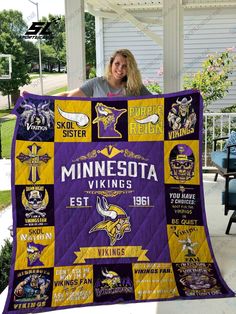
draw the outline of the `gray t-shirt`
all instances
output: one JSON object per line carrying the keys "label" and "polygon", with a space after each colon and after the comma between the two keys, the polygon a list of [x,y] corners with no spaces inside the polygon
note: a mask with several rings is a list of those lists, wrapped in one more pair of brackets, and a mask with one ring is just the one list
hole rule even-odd
{"label": "gray t-shirt", "polygon": [[[80,88],[81,91],[88,97],[121,97],[126,95],[125,89],[123,87],[117,89],[110,86],[107,81],[104,77],[95,77],[95,78],[87,80]],[[152,95],[143,84],[140,91],[140,96],[151,95]]]}

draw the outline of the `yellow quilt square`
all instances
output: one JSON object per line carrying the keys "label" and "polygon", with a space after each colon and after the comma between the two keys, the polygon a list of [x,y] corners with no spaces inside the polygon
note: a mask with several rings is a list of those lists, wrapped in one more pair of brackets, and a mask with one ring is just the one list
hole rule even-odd
{"label": "yellow quilt square", "polygon": [[38,267],[54,267],[54,241],[55,237],[54,232],[54,227],[33,227],[31,228],[17,228],[17,234],[16,232],[17,242],[17,248],[16,257],[15,270],[31,268]]}
{"label": "yellow quilt square", "polygon": [[91,142],[91,101],[71,100],[55,100],[55,142]]}
{"label": "yellow quilt square", "polygon": [[204,228],[204,226],[195,226],[173,225],[167,225],[168,239],[170,253],[171,257],[171,261],[174,263],[191,262],[202,262],[209,263],[213,262]]}
{"label": "yellow quilt square", "polygon": [[165,299],[172,298],[179,295],[178,292],[172,267],[172,264],[168,263],[138,263],[132,264],[133,272],[134,283],[135,293],[135,300],[144,300]]}
{"label": "yellow quilt square", "polygon": [[199,141],[195,140],[189,141],[164,141],[164,159],[165,179],[165,183],[174,184],[194,184],[198,185],[200,180],[199,169]]}
{"label": "yellow quilt square", "polygon": [[17,139],[15,150],[15,185],[39,184],[54,184],[54,143],[48,142],[41,142],[19,141]]}
{"label": "yellow quilt square", "polygon": [[164,98],[149,98],[151,99],[146,99],[128,100],[128,141],[159,141],[164,140]]}
{"label": "yellow quilt square", "polygon": [[93,301],[93,268],[91,264],[86,266],[79,266],[57,267],[54,268],[54,277],[53,294],[52,305],[53,307],[73,305],[92,303]]}

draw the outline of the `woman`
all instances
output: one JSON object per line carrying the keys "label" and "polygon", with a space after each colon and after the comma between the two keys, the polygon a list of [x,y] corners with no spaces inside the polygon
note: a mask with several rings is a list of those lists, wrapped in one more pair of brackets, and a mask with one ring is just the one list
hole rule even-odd
{"label": "woman", "polygon": [[87,81],[79,88],[63,93],[57,94],[60,96],[66,96],[70,97],[74,96],[85,97],[102,97],[125,96],[137,96],[152,95],[145,87],[142,82],[141,75],[139,70],[135,59],[132,53],[127,49],[121,49],[116,51],[115,51],[106,67],[105,74],[103,77],[98,77],[91,79]]}

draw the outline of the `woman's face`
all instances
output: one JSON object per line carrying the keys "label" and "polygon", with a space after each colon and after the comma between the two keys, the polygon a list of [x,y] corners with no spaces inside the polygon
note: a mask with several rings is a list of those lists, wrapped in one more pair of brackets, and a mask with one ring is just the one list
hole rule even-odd
{"label": "woman's face", "polygon": [[121,55],[118,54],[114,59],[111,68],[111,72],[114,79],[117,80],[121,81],[127,74],[127,62],[126,58]]}

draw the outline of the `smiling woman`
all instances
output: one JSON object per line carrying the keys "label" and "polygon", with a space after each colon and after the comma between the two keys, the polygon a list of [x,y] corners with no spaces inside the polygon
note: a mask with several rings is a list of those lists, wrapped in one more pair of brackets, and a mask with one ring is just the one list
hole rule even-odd
{"label": "smiling woman", "polygon": [[84,83],[81,87],[68,92],[57,94],[60,96],[67,96],[94,97],[133,96],[139,96],[152,95],[146,88],[143,84],[140,72],[137,65],[136,61],[132,53],[127,49],[121,49],[114,52],[109,61],[106,67],[105,74],[103,77],[97,77],[89,80]]}

